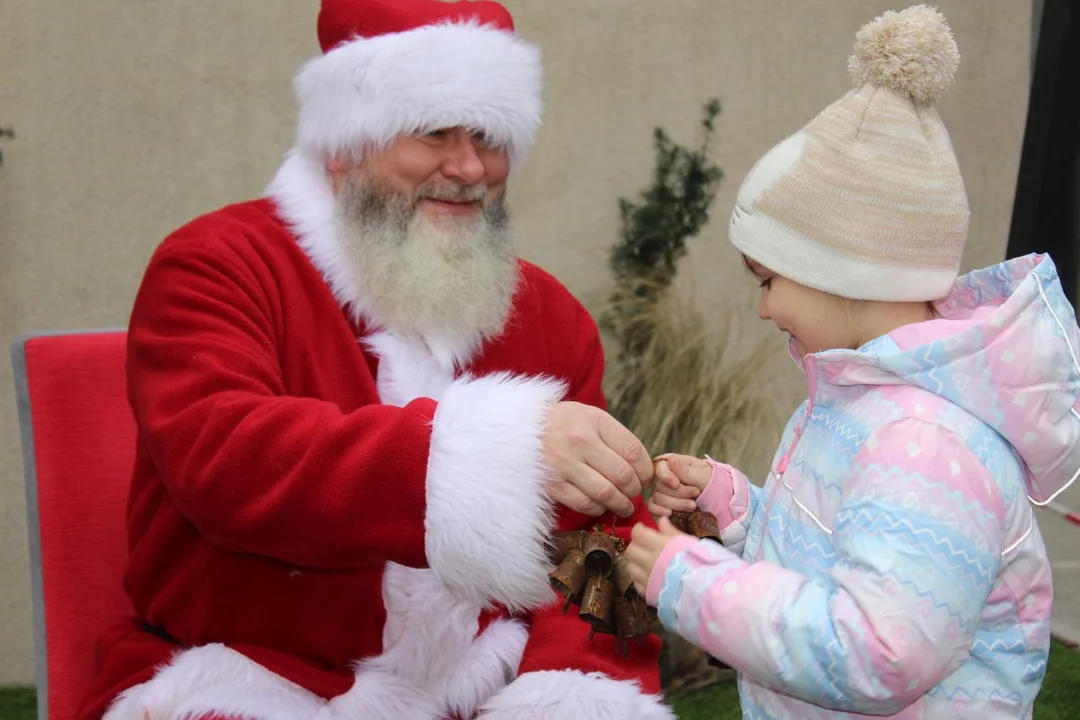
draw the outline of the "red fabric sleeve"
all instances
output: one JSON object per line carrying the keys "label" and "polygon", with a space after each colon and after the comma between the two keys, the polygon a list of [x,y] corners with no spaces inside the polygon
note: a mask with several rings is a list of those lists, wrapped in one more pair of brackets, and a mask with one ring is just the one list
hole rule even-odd
{"label": "red fabric sleeve", "polygon": [[347,567],[392,561],[417,568],[425,565],[424,536],[425,474],[435,402],[421,399],[403,408],[368,404],[346,415],[335,403],[287,395],[278,352],[280,314],[271,306],[275,297],[260,284],[266,282],[241,258],[222,250],[223,243],[211,249],[185,244],[179,252],[166,246],[151,261],[130,322],[128,372],[131,399],[138,426],[174,503],[207,539],[224,548],[272,557],[294,564],[323,567]]}

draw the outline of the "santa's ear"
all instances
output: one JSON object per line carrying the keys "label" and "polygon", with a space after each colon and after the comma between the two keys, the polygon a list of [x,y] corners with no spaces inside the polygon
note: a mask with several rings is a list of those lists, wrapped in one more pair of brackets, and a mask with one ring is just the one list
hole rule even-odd
{"label": "santa's ear", "polygon": [[328,175],[330,176],[333,192],[335,196],[339,193],[345,173],[348,167],[348,163],[345,158],[338,156],[328,156],[325,161],[325,165]]}
{"label": "santa's ear", "polygon": [[326,160],[326,169],[332,174],[339,174],[345,171],[347,164],[346,160],[339,156],[328,156]]}

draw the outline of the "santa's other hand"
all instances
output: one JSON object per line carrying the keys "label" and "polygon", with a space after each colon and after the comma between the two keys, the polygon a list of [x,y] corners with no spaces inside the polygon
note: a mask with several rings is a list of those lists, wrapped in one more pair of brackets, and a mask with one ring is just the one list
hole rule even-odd
{"label": "santa's other hand", "polygon": [[551,407],[547,430],[542,438],[545,461],[555,476],[547,488],[550,499],[576,511],[594,516],[610,511],[621,517],[630,516],[634,511],[632,500],[653,484],[654,469],[645,447],[633,434],[607,413],[595,407],[574,402],[560,402]]}

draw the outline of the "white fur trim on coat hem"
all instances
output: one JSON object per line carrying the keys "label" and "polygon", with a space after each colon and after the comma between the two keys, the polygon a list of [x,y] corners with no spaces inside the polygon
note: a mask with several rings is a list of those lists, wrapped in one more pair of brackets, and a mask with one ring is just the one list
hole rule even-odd
{"label": "white fur trim on coat hem", "polygon": [[565,394],[565,385],[551,379],[516,377],[501,373],[473,379],[467,376],[452,383],[440,401],[434,417],[427,474],[426,554],[431,568],[452,592],[485,606],[497,601],[513,612],[545,605],[555,600],[547,576],[550,562],[546,553],[555,514],[544,488],[551,475],[542,458],[542,440],[550,407]]}
{"label": "white fur trim on coat hem", "polygon": [[539,49],[506,31],[472,21],[424,26],[410,31],[351,40],[305,63],[295,78],[294,87],[299,103],[298,146],[318,157],[383,147],[399,135],[459,126],[483,131],[490,142],[507,149],[513,171],[521,166],[540,123],[542,111],[542,66]]}
{"label": "white fur trim on coat hem", "polygon": [[[351,689],[331,702],[338,720],[395,720],[401,716],[422,720],[421,708],[433,708],[431,717],[442,718],[456,713],[471,719],[476,709],[515,677],[528,639],[528,629],[518,620],[496,619],[478,635],[480,606],[452,594],[430,569],[411,568],[388,562],[383,579],[383,599],[387,614],[383,632],[383,654],[366,659],[356,667],[356,681]],[[402,716],[397,703],[405,703],[413,710]]]}
{"label": "white fur trim on coat hem", "polygon": [[331,700],[328,705],[333,720],[395,720],[399,718],[412,718],[416,720],[441,720],[440,704],[430,692],[376,664],[363,664],[358,667],[355,682],[348,692]]}
{"label": "white fur trim on coat hem", "polygon": [[527,629],[519,623],[511,621],[497,621],[467,648],[458,666],[451,669],[448,675],[429,679],[426,667],[396,668],[392,659],[381,656],[357,665],[354,685],[346,693],[331,700],[328,706],[335,720],[398,720],[405,717],[414,720],[441,720],[449,715],[471,718],[480,704],[506,685],[516,670],[527,636]]}
{"label": "white fur trim on coat hem", "polygon": [[214,713],[232,717],[262,720],[288,720],[326,718],[326,703],[316,695],[272,673],[243,655],[220,644],[211,644],[179,652],[147,682],[130,688],[117,697],[104,715],[102,720],[144,720],[148,717],[153,719],[186,720]]}
{"label": "white fur trim on coat hem", "polygon": [[670,707],[664,704],[659,696],[644,694],[636,682],[615,680],[600,673],[585,673],[574,670],[526,672],[485,704],[477,715],[477,720],[560,720],[577,717],[593,720],[676,720],[676,716]]}

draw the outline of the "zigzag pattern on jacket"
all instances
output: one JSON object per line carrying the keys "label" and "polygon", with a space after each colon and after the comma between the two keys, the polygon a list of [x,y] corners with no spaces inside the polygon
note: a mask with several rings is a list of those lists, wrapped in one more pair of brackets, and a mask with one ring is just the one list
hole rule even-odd
{"label": "zigzag pattern on jacket", "polygon": [[[734,522],[746,532],[741,556],[714,543],[680,538],[663,567],[657,608],[664,624],[739,670],[744,718],[817,718],[883,716],[902,718],[1029,718],[1047,665],[1052,590],[1045,550],[1028,498],[1043,502],[1068,484],[1080,463],[1080,367],[1076,360],[1080,332],[1049,257],[1029,256],[962,277],[949,297],[937,304],[941,318],[899,329],[854,351],[838,350],[795,359],[808,376],[811,394],[789,420],[764,488],[749,484],[742,472],[724,466],[732,481],[750,492],[749,510]],[[734,525],[723,532],[741,538]]]}

